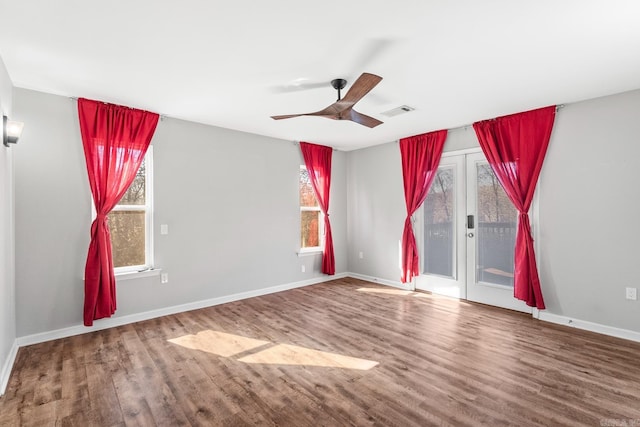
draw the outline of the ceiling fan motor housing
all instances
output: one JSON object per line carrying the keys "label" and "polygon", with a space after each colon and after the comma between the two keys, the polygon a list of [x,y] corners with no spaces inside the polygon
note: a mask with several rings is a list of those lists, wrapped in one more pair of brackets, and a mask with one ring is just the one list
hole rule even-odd
{"label": "ceiling fan motor housing", "polygon": [[335,79],[331,81],[331,84],[334,89],[339,90],[343,89],[346,85],[347,81],[344,79]]}

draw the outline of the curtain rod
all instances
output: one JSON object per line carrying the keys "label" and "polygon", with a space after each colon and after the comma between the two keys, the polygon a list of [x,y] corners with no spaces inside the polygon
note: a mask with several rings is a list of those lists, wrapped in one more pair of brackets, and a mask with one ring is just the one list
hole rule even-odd
{"label": "curtain rod", "polygon": [[[163,114],[159,114],[160,121],[164,121],[170,117],[168,116]],[[77,101],[79,97],[71,96],[68,98],[73,101]],[[131,108],[133,107],[128,107]]]}
{"label": "curtain rod", "polygon": [[[465,129],[472,128],[474,124],[466,124],[464,125],[463,125],[447,129],[448,132],[451,131],[462,129],[467,130]],[[559,104],[557,105],[556,106],[556,112],[566,107],[566,104]],[[400,139],[398,139],[393,142],[399,143]]]}
{"label": "curtain rod", "polygon": [[[460,129],[464,129],[466,130],[468,128],[473,127],[473,124],[466,124],[464,125],[463,125],[447,129],[449,131],[451,131]],[[558,104],[557,106],[556,104],[555,111],[557,112],[562,109],[565,108],[566,104]]]}
{"label": "curtain rod", "polygon": [[[300,141],[293,140],[292,142],[294,146],[299,146],[299,143]],[[341,151],[333,147],[331,147],[333,151],[338,152],[336,151]]]}
{"label": "curtain rod", "polygon": [[[463,125],[451,128],[448,128],[447,131],[452,131],[462,129],[466,130],[467,129],[473,126],[473,124],[466,124],[464,125]],[[566,107],[566,104],[559,104],[557,105],[556,106],[556,112]],[[163,114],[159,114],[160,118],[160,121],[164,121],[170,117],[168,116]],[[72,96],[68,98],[76,102],[78,99],[78,97],[77,97]],[[295,146],[299,145],[299,141],[292,141]],[[340,151],[335,148],[333,148],[333,151]],[[395,141],[399,143],[399,139]]]}

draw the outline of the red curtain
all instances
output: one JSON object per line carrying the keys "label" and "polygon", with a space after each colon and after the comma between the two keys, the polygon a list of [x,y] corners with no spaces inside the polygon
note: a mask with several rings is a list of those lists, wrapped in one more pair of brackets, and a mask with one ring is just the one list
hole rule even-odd
{"label": "red curtain", "polygon": [[544,302],[540,286],[528,213],[550,138],[555,116],[556,106],[544,108],[475,123],[473,126],[485,155],[503,188],[519,213],[515,247],[514,268],[514,294],[515,298],[525,301],[528,306],[545,309]]}
{"label": "red curtain", "polygon": [[85,269],[84,325],[91,326],[94,320],[110,316],[116,311],[116,294],[110,234],[107,219],[108,214],[123,196],[132,182],[142,162],[155,130],[159,118],[158,114],[81,98],[78,101],[79,120],[90,186],[97,215],[91,227],[91,239]]}
{"label": "red curtain", "polygon": [[330,275],[335,275],[335,262],[331,229],[328,210],[329,210],[330,187],[331,173],[331,164],[333,148],[304,142],[300,142],[300,147],[319,206],[324,215],[325,235],[325,244],[322,261],[322,273]]}
{"label": "red curtain", "polygon": [[410,282],[414,276],[419,275],[419,257],[411,220],[412,216],[424,201],[437,171],[447,133],[446,129],[429,133],[401,139],[400,144],[405,199],[407,212],[402,239],[402,272],[401,279],[403,283]]}

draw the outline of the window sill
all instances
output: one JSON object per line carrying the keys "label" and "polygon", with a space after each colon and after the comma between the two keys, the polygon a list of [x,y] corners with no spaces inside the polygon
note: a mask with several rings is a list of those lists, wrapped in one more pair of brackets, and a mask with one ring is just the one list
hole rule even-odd
{"label": "window sill", "polygon": [[317,255],[323,253],[323,249],[321,248],[314,249],[316,248],[312,249],[302,249],[298,252],[297,253],[298,257],[309,256]]}
{"label": "window sill", "polygon": [[116,273],[115,277],[117,281],[120,281],[136,279],[148,277],[159,276],[162,270],[157,268],[156,269],[152,269],[140,271],[124,272],[120,273]]}

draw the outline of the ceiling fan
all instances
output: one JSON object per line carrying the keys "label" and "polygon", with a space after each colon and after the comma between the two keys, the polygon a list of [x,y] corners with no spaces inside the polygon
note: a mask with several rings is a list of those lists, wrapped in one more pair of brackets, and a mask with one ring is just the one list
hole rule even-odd
{"label": "ceiling fan", "polygon": [[317,116],[337,120],[349,120],[368,127],[373,128],[383,123],[375,118],[362,114],[354,110],[353,106],[377,85],[382,79],[382,77],[368,73],[363,73],[354,83],[343,99],[340,92],[346,85],[347,81],[344,79],[335,79],[331,81],[331,86],[338,91],[338,100],[334,103],[320,111],[309,113],[286,115],[270,116],[275,120],[285,119],[302,116]]}

